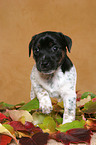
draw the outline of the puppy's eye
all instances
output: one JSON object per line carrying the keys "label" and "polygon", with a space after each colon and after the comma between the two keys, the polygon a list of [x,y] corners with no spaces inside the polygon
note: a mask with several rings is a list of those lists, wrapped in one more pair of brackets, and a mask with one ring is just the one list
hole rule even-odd
{"label": "puppy's eye", "polygon": [[34,50],[34,54],[37,55],[38,55],[38,54],[40,50],[39,48],[35,48]]}
{"label": "puppy's eye", "polygon": [[52,51],[55,52],[58,50],[58,47],[54,47],[56,46],[52,47]]}

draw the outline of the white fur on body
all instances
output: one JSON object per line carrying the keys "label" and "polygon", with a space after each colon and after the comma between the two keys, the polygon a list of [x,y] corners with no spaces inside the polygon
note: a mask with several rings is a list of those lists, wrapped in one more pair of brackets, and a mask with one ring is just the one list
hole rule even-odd
{"label": "white fur on body", "polygon": [[54,74],[43,74],[38,71],[36,67],[36,65],[35,64],[32,70],[31,77],[31,99],[35,99],[33,98],[37,97],[39,101],[39,108],[41,108],[43,113],[50,113],[50,112],[52,109],[52,105],[50,97],[58,97],[58,99],[62,99],[64,103],[64,111],[63,120],[63,124],[75,120],[75,116],[76,102],[76,70],[74,66],[68,71],[67,70],[64,74],[61,69],[62,68],[58,68]]}

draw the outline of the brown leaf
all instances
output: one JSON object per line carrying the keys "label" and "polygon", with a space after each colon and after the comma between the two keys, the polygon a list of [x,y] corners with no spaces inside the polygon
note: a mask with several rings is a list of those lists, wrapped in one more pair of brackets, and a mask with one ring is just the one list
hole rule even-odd
{"label": "brown leaf", "polygon": [[49,134],[48,133],[44,133],[40,132],[35,134],[31,137],[33,138],[26,137],[22,137],[19,142],[20,142],[21,145],[43,145],[47,144]]}
{"label": "brown leaf", "polygon": [[77,128],[75,129],[71,129],[66,132],[67,133],[61,132],[57,132],[56,134],[50,135],[50,138],[54,139],[65,144],[65,145],[69,145],[71,143],[90,143],[90,141],[92,133],[90,130],[83,128]]}

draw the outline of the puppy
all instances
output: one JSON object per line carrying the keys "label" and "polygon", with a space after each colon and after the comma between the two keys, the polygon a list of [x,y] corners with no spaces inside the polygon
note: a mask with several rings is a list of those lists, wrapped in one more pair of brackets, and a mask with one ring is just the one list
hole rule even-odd
{"label": "puppy", "polygon": [[64,103],[64,109],[63,120],[63,124],[66,123],[71,122],[76,119],[75,118],[76,98],[76,71],[75,67],[67,55],[67,48],[70,53],[72,42],[71,38],[59,32],[45,31],[47,32],[43,32],[32,37],[32,39],[29,44],[29,58],[31,54],[31,50],[33,50],[33,57],[36,63],[34,66],[32,70],[31,77],[31,99],[33,99],[36,97],[38,98],[39,102],[39,106],[43,113],[50,113],[50,112],[52,109],[52,105],[50,97],[58,97],[59,100],[62,99]]}

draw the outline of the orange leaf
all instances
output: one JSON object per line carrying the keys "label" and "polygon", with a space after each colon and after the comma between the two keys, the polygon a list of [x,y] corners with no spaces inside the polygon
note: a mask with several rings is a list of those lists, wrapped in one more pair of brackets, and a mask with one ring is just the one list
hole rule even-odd
{"label": "orange leaf", "polygon": [[89,118],[86,122],[86,126],[87,128],[93,130],[91,131],[96,131],[96,119]]}

